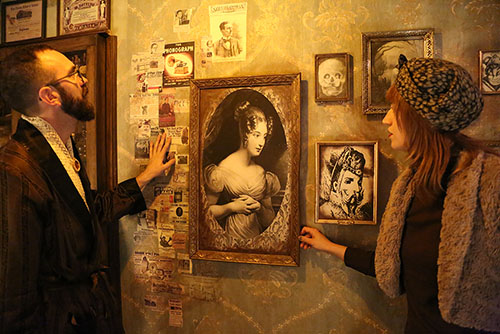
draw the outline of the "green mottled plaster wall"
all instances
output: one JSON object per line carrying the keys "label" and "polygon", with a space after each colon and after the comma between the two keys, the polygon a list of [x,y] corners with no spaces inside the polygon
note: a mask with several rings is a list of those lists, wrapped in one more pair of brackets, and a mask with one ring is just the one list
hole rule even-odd
{"label": "green mottled plaster wall", "polygon": [[[300,167],[300,198],[301,224],[314,225],[315,142],[319,140],[380,140],[379,211],[383,211],[391,183],[402,166],[403,157],[391,151],[385,127],[380,124],[381,116],[365,116],[361,109],[362,55],[361,32],[434,28],[436,33],[435,55],[462,64],[477,79],[478,50],[500,49],[499,23],[500,3],[495,0],[385,0],[248,0],[247,43],[247,59],[241,62],[219,63],[202,69],[197,56],[195,78],[204,78],[302,72],[302,155]],[[122,219],[120,229],[123,321],[127,333],[246,333],[322,333],[402,333],[405,320],[405,302],[403,298],[391,300],[378,289],[375,280],[345,267],[336,258],[311,250],[301,253],[301,266],[296,268],[197,261],[193,261],[193,275],[176,276],[175,280],[183,283],[202,282],[215,293],[215,300],[209,301],[193,298],[188,293],[183,296],[183,328],[168,327],[168,311],[154,312],[143,307],[143,295],[151,293],[146,285],[135,281],[133,273],[133,235],[137,218]],[[129,103],[128,96],[136,87],[130,72],[131,55],[146,50],[150,39],[163,37],[166,42],[198,41],[209,32],[208,6],[218,4],[239,2],[235,0],[189,0],[177,1],[155,0],[112,0],[112,33],[118,36],[118,171],[120,180],[136,175],[138,169],[133,160],[133,141],[129,136],[128,113]],[[338,105],[317,105],[314,100],[314,54],[348,52],[354,58],[354,100],[352,104]],[[379,226],[328,226],[317,226],[329,237],[339,242],[357,246],[374,247]],[[500,95],[485,97],[485,109],[479,121],[468,130],[469,134],[484,139],[499,139]],[[174,33],[171,25],[175,9],[195,7],[190,33]],[[178,90],[187,97],[190,92]]]}

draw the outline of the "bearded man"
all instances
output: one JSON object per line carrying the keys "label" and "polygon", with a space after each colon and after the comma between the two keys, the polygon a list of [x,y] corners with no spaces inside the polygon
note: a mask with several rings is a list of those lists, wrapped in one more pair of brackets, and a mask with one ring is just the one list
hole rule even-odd
{"label": "bearded man", "polygon": [[72,141],[71,134],[75,132],[78,121],[89,121],[95,117],[94,109],[87,99],[87,80],[73,63],[62,54],[46,46],[33,46],[15,51],[3,61],[0,71],[0,94],[6,104],[22,114],[16,132],[0,152],[0,229],[0,333],[115,333],[122,327],[117,321],[118,305],[109,285],[105,272],[106,246],[101,224],[112,223],[126,214],[132,214],[146,209],[141,190],[155,177],[163,173],[174,164],[174,160],[162,163],[171,141],[163,135],[151,146],[150,161],[145,171],[135,178],[120,183],[114,191],[96,195],[91,189],[87,175]]}

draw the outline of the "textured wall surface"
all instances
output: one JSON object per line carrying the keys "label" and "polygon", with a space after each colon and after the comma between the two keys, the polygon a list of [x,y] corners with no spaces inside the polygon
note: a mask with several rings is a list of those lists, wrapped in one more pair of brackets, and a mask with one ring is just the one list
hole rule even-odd
{"label": "textured wall surface", "polygon": [[[366,116],[361,111],[362,63],[361,32],[369,32],[426,28],[435,28],[435,55],[462,64],[477,81],[478,63],[478,50],[500,49],[499,23],[500,3],[496,0],[386,0],[248,0],[246,61],[212,64],[206,67],[200,66],[199,48],[196,52],[196,78],[205,78],[302,72],[302,147],[300,188],[301,225],[314,225],[315,177],[315,143],[319,140],[380,140],[379,187],[379,212],[383,211],[391,183],[402,166],[404,157],[391,151],[386,129],[381,123],[381,116]],[[297,268],[193,261],[193,275],[177,275],[172,279],[188,287],[197,284],[213,292],[210,298],[201,299],[190,293],[180,296],[164,294],[166,298],[180,298],[183,303],[183,328],[169,327],[168,308],[154,312],[144,306],[144,296],[151,293],[148,285],[135,280],[133,269],[134,244],[132,239],[137,217],[122,219],[120,236],[121,250],[122,294],[124,325],[127,333],[213,333],[289,333],[402,333],[405,320],[405,302],[403,298],[391,300],[380,291],[374,279],[347,268],[333,257],[311,250],[301,253],[301,265]],[[112,0],[112,33],[118,36],[118,171],[120,180],[136,175],[138,168],[133,161],[134,141],[130,138],[128,121],[129,95],[136,87],[130,72],[131,55],[148,49],[150,39],[163,38],[167,43],[193,41],[198,45],[202,37],[209,34],[208,6],[238,1],[218,0],[188,0],[176,1],[154,0]],[[353,56],[354,74],[354,103],[319,105],[314,102],[314,54],[346,52]],[[348,226],[324,225],[319,227],[330,238],[344,244],[374,248],[379,226]],[[482,139],[499,140],[500,95],[485,97],[485,109],[480,119],[466,132]],[[172,15],[178,8],[195,8],[190,32],[173,32]],[[188,97],[190,91],[179,88],[177,94]],[[152,252],[158,244],[151,244]]]}

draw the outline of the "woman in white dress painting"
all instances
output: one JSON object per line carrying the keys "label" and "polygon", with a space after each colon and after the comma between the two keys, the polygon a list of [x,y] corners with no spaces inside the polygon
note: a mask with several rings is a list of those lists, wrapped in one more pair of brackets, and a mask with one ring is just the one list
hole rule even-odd
{"label": "woman in white dress painting", "polygon": [[280,182],[276,175],[268,171],[254,161],[262,152],[272,133],[273,125],[272,117],[266,116],[260,108],[245,100],[234,110],[234,119],[239,131],[240,142],[237,150],[230,154],[217,165],[213,164],[208,165],[204,170],[207,198],[210,212],[224,228],[228,236],[238,239],[249,239],[257,236],[265,230],[272,222],[275,216],[271,201],[271,197],[280,191]]}

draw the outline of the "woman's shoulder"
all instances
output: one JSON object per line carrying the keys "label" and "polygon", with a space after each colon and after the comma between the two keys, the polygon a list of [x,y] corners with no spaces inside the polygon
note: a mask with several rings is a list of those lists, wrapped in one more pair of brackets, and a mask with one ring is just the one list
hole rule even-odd
{"label": "woman's shoulder", "polygon": [[206,166],[203,171],[204,179],[206,184],[212,192],[221,192],[224,186],[224,184],[223,169],[219,168],[218,166],[214,164],[209,164],[211,165]]}
{"label": "woman's shoulder", "polygon": [[266,181],[267,187],[267,193],[271,196],[272,196],[276,194],[280,191],[281,187],[281,185],[278,176],[272,172],[266,171],[265,174]]}
{"label": "woman's shoulder", "polygon": [[495,154],[490,152],[484,152],[484,165],[488,167],[489,168],[498,168],[500,165],[500,152],[499,154]]}
{"label": "woman's shoulder", "polygon": [[500,156],[491,153],[485,152],[484,155],[482,169],[482,181],[493,182],[496,186],[497,190],[500,190]]}
{"label": "woman's shoulder", "polygon": [[231,153],[218,164],[218,167],[220,167],[228,169],[235,169],[235,166],[237,166],[241,163],[235,153]]}

